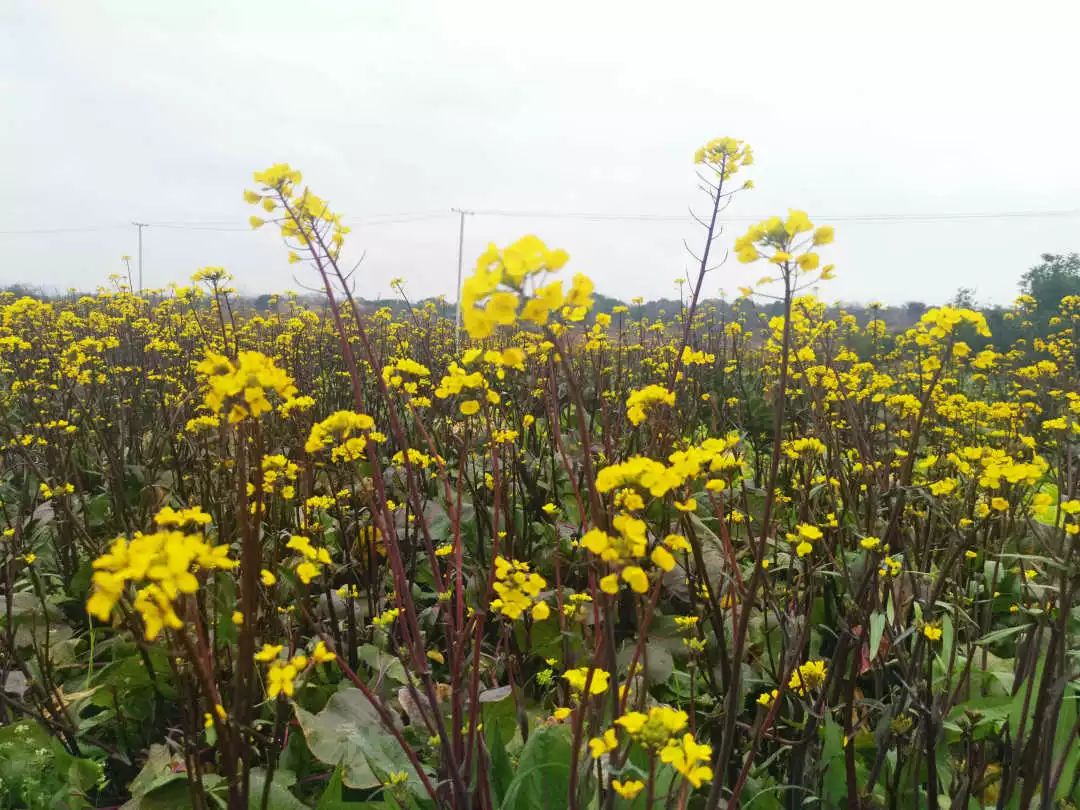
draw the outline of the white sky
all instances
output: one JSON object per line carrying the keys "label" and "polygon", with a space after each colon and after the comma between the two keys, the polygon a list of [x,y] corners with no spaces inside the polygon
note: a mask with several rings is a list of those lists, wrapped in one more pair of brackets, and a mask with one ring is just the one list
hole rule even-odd
{"label": "white sky", "polygon": [[[200,265],[225,265],[249,294],[299,287],[272,231],[243,231],[251,209],[240,200],[252,171],[276,161],[289,161],[341,214],[358,219],[348,248],[355,259],[366,249],[360,295],[385,295],[390,277],[403,276],[413,297],[453,292],[457,256],[457,220],[448,208],[675,215],[702,201],[695,190],[691,153],[708,138],[730,134],[753,144],[758,162],[745,174],[758,186],[729,208],[731,215],[756,216],[803,208],[821,225],[840,215],[1080,210],[1080,115],[1076,51],[1080,6],[1076,0],[960,0],[748,2],[453,1],[295,0],[272,2],[1,0],[0,5],[0,231],[87,227],[97,230],[42,234],[0,233],[0,282],[90,289],[121,269],[120,254],[136,252],[132,220],[206,222],[238,231],[149,228],[145,234],[146,284],[182,283]],[[1011,300],[1020,274],[1044,253],[1080,250],[1080,215],[874,224],[836,221],[837,241],[823,256],[838,266],[838,278],[819,290],[828,299],[939,302],[968,285],[984,303]],[[590,273],[601,291],[621,298],[673,296],[673,281],[691,265],[681,242],[700,238],[693,223],[473,217],[466,224],[465,269],[490,239],[502,244],[530,231],[571,253],[570,269]],[[762,273],[731,260],[707,280],[706,294],[734,290]],[[430,218],[363,226],[361,219],[405,212],[434,212]],[[727,246],[747,225],[734,221],[722,241]]]}

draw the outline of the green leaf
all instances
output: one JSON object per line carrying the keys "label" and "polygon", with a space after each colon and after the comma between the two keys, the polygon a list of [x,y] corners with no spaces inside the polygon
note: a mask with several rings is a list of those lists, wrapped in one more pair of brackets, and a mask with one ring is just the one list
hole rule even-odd
{"label": "green leaf", "polygon": [[868,661],[872,663],[876,657],[878,653],[886,624],[886,616],[881,611],[875,611],[870,617],[870,627]]}
{"label": "green leaf", "polygon": [[[288,787],[294,780],[288,771],[277,770],[271,779],[266,810],[306,810],[307,806],[292,794]],[[249,810],[262,810],[262,797],[266,782],[266,769],[258,767],[250,771]]]}
{"label": "green leaf", "polygon": [[238,636],[237,626],[233,620],[233,612],[238,604],[234,577],[224,572],[217,572],[214,578],[215,605],[217,617],[217,634],[220,641],[229,644],[236,644]]}
{"label": "green leaf", "polygon": [[338,767],[334,771],[332,776],[321,796],[315,810],[373,810],[386,807],[381,802],[349,801],[343,798],[342,768]]}
{"label": "green leaf", "polygon": [[373,644],[364,644],[357,648],[357,658],[375,672],[375,680],[386,678],[402,685],[407,683],[408,679],[403,665],[399,659],[381,650]]}
{"label": "green leaf", "polygon": [[1022,624],[1012,627],[1008,627],[990,632],[975,641],[974,645],[987,645],[999,642],[1028,629],[1028,624]]}
{"label": "green leaf", "polygon": [[1054,762],[1065,756],[1065,766],[1062,772],[1062,777],[1055,792],[1055,799],[1064,799],[1069,796],[1072,780],[1068,775],[1080,772],[1080,745],[1073,744],[1072,731],[1077,715],[1080,710],[1080,692],[1074,687],[1070,686],[1066,688],[1060,712],[1057,719],[1057,729],[1055,733]]}
{"label": "green leaf", "polygon": [[827,807],[839,807],[845,804],[847,793],[847,785],[844,758],[843,735],[842,727],[827,714],[823,731],[822,761],[824,768],[822,787],[823,804]]}
{"label": "green leaf", "polygon": [[[494,710],[501,704],[494,704],[484,707],[484,733],[490,759],[490,778],[493,803],[499,807],[506,795],[514,778],[514,770],[506,749],[507,740],[500,719]],[[512,705],[512,701],[508,700],[504,703]]]}
{"label": "green leaf", "polygon": [[517,771],[507,790],[501,806],[503,810],[516,810],[523,807],[532,810],[565,810],[569,794],[570,754],[571,748],[569,730],[565,725],[539,727],[531,734],[521,754]]}
{"label": "green leaf", "polygon": [[378,714],[360,690],[349,688],[335,693],[322,711],[313,715],[297,705],[296,714],[312,754],[325,764],[341,767],[343,784],[355,788],[372,788],[380,785],[381,781],[376,771],[389,774],[403,771],[408,774],[407,786],[419,795],[427,795],[399,743],[383,726]]}

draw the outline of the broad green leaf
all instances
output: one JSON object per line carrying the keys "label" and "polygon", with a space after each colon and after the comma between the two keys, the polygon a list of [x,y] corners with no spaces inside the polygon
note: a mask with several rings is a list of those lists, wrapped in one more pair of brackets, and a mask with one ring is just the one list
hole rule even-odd
{"label": "broad green leaf", "polygon": [[872,664],[878,653],[886,624],[886,616],[881,611],[875,611],[870,617],[870,627],[868,659]]}
{"label": "broad green leaf", "polygon": [[520,756],[517,771],[507,790],[501,806],[503,810],[517,810],[522,807],[531,810],[566,810],[569,793],[570,757],[570,730],[564,725],[540,727],[531,734]]}
{"label": "broad green leaf", "polygon": [[374,788],[382,783],[375,770],[385,773],[407,772],[409,788],[423,793],[423,788],[405,754],[393,736],[386,731],[377,713],[360,690],[351,688],[335,693],[322,711],[313,715],[297,705],[296,714],[312,754],[321,761],[332,766],[341,766],[343,784],[356,788]]}
{"label": "broad green leaf", "polygon": [[[288,787],[296,780],[288,772],[277,770],[270,781],[266,810],[306,810],[307,806],[292,794]],[[249,810],[262,810],[262,798],[266,783],[266,770],[260,767],[252,769],[250,773]]]}

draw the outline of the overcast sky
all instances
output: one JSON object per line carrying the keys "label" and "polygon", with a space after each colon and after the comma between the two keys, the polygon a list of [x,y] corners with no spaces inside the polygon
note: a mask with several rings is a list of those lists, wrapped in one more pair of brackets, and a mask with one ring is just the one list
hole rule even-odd
{"label": "overcast sky", "polygon": [[[365,251],[360,294],[385,296],[390,278],[403,276],[412,295],[454,294],[459,221],[448,209],[676,216],[704,200],[696,193],[691,154],[706,139],[726,134],[752,143],[758,162],[745,173],[757,186],[728,209],[734,217],[762,216],[803,207],[816,222],[836,224],[837,239],[824,258],[837,264],[838,277],[818,291],[827,299],[941,302],[966,285],[985,303],[1011,301],[1019,275],[1045,252],[1080,250],[1080,216],[1044,213],[1080,210],[1079,2],[979,0],[688,2],[360,0],[222,1],[0,0],[0,282],[92,289],[121,268],[120,255],[137,251],[132,220],[198,224],[145,230],[146,286],[182,282],[201,265],[224,265],[250,294],[300,287],[273,232],[244,229],[251,210],[240,198],[255,169],[286,160],[355,227],[346,252],[357,259]],[[591,274],[600,290],[617,298],[673,296],[674,282],[692,264],[681,243],[701,238],[691,221],[475,216],[466,219],[466,270],[485,245],[532,233],[571,253],[570,269]],[[708,296],[735,289],[762,274],[731,260],[705,282]],[[883,215],[995,214],[1044,211],[1038,216],[860,222],[849,218]],[[747,223],[734,221],[721,241],[728,246]],[[11,231],[79,229],[30,234]]]}

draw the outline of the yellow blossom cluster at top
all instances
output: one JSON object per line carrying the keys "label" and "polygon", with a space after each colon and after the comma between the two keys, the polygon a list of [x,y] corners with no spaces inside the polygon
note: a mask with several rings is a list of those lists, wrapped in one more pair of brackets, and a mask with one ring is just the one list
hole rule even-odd
{"label": "yellow blossom cluster at top", "polygon": [[305,452],[310,453],[317,453],[330,448],[333,461],[354,461],[363,458],[369,437],[378,439],[372,434],[375,423],[372,417],[366,414],[343,410],[335,412],[323,420],[313,425],[305,445]]}
{"label": "yellow blossom cluster at top", "polygon": [[661,497],[708,472],[723,475],[739,469],[741,463],[732,451],[740,443],[737,434],[724,438],[709,438],[684,450],[676,450],[669,455],[667,464],[644,456],[634,456],[622,462],[606,466],[599,471],[596,478],[597,489],[603,494],[624,486],[635,486],[656,497]]}
{"label": "yellow blossom cluster at top", "polygon": [[731,177],[742,167],[751,165],[753,161],[753,153],[751,147],[743,141],[728,137],[719,137],[711,140],[695,151],[694,158],[694,164],[711,166],[725,180]]}
{"label": "yellow blossom cluster at top", "polygon": [[309,584],[321,571],[324,566],[331,564],[332,560],[326,548],[313,546],[309,538],[301,535],[292,535],[286,543],[286,547],[299,553],[300,559],[294,568],[298,577],[304,584]]}
{"label": "yellow blossom cluster at top", "polygon": [[[117,538],[106,553],[94,560],[93,587],[86,606],[89,613],[104,622],[110,621],[115,608],[122,598],[128,583],[138,586],[133,606],[141,615],[148,641],[157,638],[163,628],[179,629],[184,625],[173,605],[182,594],[195,594],[199,588],[198,571],[233,568],[237,563],[228,557],[228,545],[212,546],[203,536],[172,530],[165,530],[147,534],[137,534],[130,540]],[[163,522],[170,522],[176,513],[172,511]]]}
{"label": "yellow blossom cluster at top", "polygon": [[650,385],[631,392],[626,402],[627,412],[627,418],[635,427],[645,421],[648,411],[659,405],[674,406],[675,402],[675,393],[659,385]]}
{"label": "yellow blossom cluster at top", "polygon": [[205,406],[214,413],[227,412],[230,423],[238,423],[249,417],[257,418],[273,409],[267,395],[270,391],[286,402],[298,392],[292,379],[267,356],[257,351],[241,351],[235,362],[223,355],[211,352],[196,367],[197,372],[206,377]]}
{"label": "yellow blossom cluster at top", "polygon": [[688,718],[686,712],[665,706],[650,707],[648,714],[635,711],[627,712],[616,719],[613,727],[607,729],[602,735],[589,740],[589,749],[593,758],[598,759],[617,749],[619,745],[616,727],[623,729],[629,738],[654,754],[658,754],[661,762],[670,766],[696,788],[712,780],[713,774],[711,767],[712,749],[709,744],[699,744],[692,733],[678,734],[687,726]]}
{"label": "yellow blossom cluster at top", "polygon": [[[762,259],[777,266],[778,276],[767,276],[759,280],[758,284],[767,284],[781,277],[794,287],[799,273],[808,273],[820,270],[817,280],[827,280],[833,277],[833,265],[821,267],[819,254],[813,248],[831,243],[834,238],[834,229],[830,226],[815,227],[804,210],[790,209],[787,218],[774,216],[750,226],[746,232],[735,241],[736,258],[742,263],[752,263]],[[741,290],[744,296],[752,294],[753,288],[744,286]]]}
{"label": "yellow blossom cluster at top", "polygon": [[497,596],[490,604],[491,608],[513,621],[518,619],[526,610],[530,610],[533,620],[542,621],[550,616],[550,607],[538,596],[547,584],[544,578],[531,570],[528,563],[507,559],[500,555],[495,558],[495,580],[492,586]]}
{"label": "yellow blossom cluster at top", "polygon": [[267,694],[269,698],[274,699],[281,695],[291,698],[295,693],[295,682],[298,676],[311,666],[336,661],[336,655],[326,647],[325,643],[319,640],[309,655],[298,653],[284,660],[279,657],[285,645],[264,644],[262,648],[254,657],[256,661],[269,664],[267,675]]}
{"label": "yellow blossom cluster at top", "polygon": [[478,258],[473,275],[465,280],[461,293],[461,307],[464,326],[473,340],[490,337],[497,326],[511,326],[520,319],[525,322],[541,326],[547,323],[552,312],[560,311],[564,320],[582,321],[592,305],[593,282],[581,274],[575,274],[570,290],[565,292],[561,280],[540,285],[540,276],[560,270],[569,258],[566,252],[558,249],[550,251],[541,239],[530,235],[501,250],[493,244]]}
{"label": "yellow blossom cluster at top", "polygon": [[329,209],[328,203],[305,187],[300,189],[302,174],[283,162],[254,173],[254,181],[261,186],[261,191],[244,191],[244,200],[250,204],[260,206],[265,212],[277,215],[268,220],[254,214],[248,219],[253,228],[259,228],[271,220],[279,225],[281,235],[291,247],[287,258],[292,264],[302,260],[298,250],[311,248],[337,259],[350,228],[342,224],[341,217]]}
{"label": "yellow blossom cluster at top", "polygon": [[480,370],[469,372],[455,362],[451,362],[447,368],[447,372],[441,379],[434,393],[438,399],[446,399],[453,396],[463,397],[459,400],[459,412],[465,416],[471,416],[479,412],[482,400],[497,406],[501,401],[498,392],[492,389],[488,381]]}
{"label": "yellow blossom cluster at top", "polygon": [[421,392],[421,388],[428,386],[431,373],[426,366],[410,358],[400,358],[383,367],[382,374],[384,383],[391,389],[399,390],[413,399],[415,405],[430,404],[426,401],[422,403],[416,400]]}

